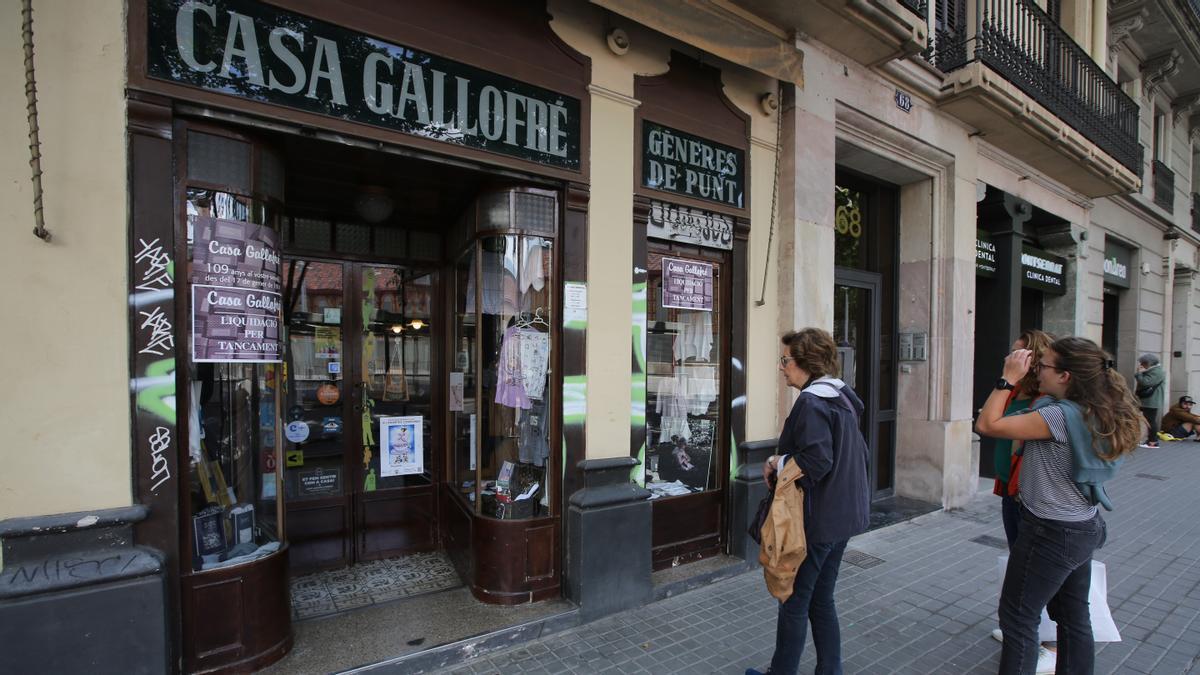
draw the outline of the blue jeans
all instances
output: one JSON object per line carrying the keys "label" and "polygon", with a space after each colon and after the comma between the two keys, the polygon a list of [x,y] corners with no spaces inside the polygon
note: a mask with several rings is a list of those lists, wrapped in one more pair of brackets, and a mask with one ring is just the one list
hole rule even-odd
{"label": "blue jeans", "polygon": [[1034,675],[1038,658],[1038,629],[1042,609],[1046,608],[1050,617],[1057,623],[1057,674],[1092,674],[1094,667],[1094,645],[1088,599],[1091,577],[1092,552],[1102,544],[1105,536],[1105,524],[1099,515],[1085,521],[1073,522],[1040,519],[1022,507],[1022,519],[1016,541],[1011,549],[999,603],[1000,627],[1004,635],[999,674]]}
{"label": "blue jeans", "polygon": [[821,675],[842,675],[840,629],[834,599],[834,590],[840,565],[848,541],[809,545],[806,558],[800,567],[794,582],[793,593],[787,601],[780,604],[777,623],[776,647],[771,664],[771,675],[792,675],[797,672],[805,644],[808,625],[811,619],[813,639],[817,657],[816,674]]}
{"label": "blue jeans", "polygon": [[1021,517],[1021,506],[1016,497],[1005,494],[1001,498],[1002,516],[1002,520],[1009,550],[1011,551],[1016,540],[1018,534]]}

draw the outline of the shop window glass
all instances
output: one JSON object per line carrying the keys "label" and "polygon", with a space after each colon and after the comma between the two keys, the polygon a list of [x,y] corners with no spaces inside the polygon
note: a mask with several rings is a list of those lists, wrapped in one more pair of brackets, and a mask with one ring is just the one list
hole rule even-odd
{"label": "shop window glass", "polygon": [[375,238],[374,251],[379,255],[390,257],[403,257],[407,256],[406,234],[404,230],[398,227],[378,226],[375,230]]}
{"label": "shop window glass", "polygon": [[451,482],[473,505],[476,499],[478,416],[477,395],[476,304],[473,296],[468,303],[467,285],[474,280],[475,255],[473,248],[460,257],[455,267],[454,280],[456,290],[455,311],[454,357],[449,380],[449,408],[452,414],[454,471]]}
{"label": "shop window glass", "polygon": [[371,229],[368,225],[345,223],[336,223],[336,250],[343,253],[366,254],[371,252]]}
{"label": "shop window glass", "polygon": [[857,269],[869,269],[866,223],[864,218],[865,208],[865,196],[862,192],[852,189],[839,186],[835,188],[835,264],[838,266]]}
{"label": "shop window glass", "polygon": [[550,240],[531,236],[504,235],[482,237],[473,246],[473,252],[459,260],[457,293],[459,354],[456,369],[466,361],[464,380],[477,387],[477,401],[464,402],[464,411],[456,416],[456,458],[460,486],[479,514],[504,519],[532,518],[549,513],[550,419],[552,390],[550,384],[552,306],[552,246]]}
{"label": "shop window glass", "polygon": [[294,226],[293,243],[297,248],[309,250],[327,250],[331,245],[332,224],[328,221],[304,218],[294,218]]}
{"label": "shop window glass", "polygon": [[417,231],[409,231],[409,247],[411,257],[421,260],[440,261],[442,256],[442,238],[436,233]]}
{"label": "shop window glass", "polygon": [[[719,290],[723,271],[719,263],[651,252],[648,256],[646,369],[646,442],[645,481],[653,499],[688,494],[717,488],[717,469],[721,422],[720,397],[721,311]],[[664,296],[664,260],[687,263],[684,274],[708,288],[700,293],[709,299],[705,302],[683,302],[669,290],[679,288],[676,275],[666,283],[669,292]],[[707,308],[681,308],[670,306],[682,304],[708,304]],[[711,283],[702,281],[710,274]]]}
{"label": "shop window glass", "polygon": [[519,228],[544,232],[553,233],[557,221],[556,202],[552,197],[536,194],[518,192],[514,194],[514,224]]}
{"label": "shop window glass", "polygon": [[193,131],[189,131],[187,137],[188,141],[187,154],[188,173],[189,179],[227,186],[235,191],[246,194],[250,193],[250,166],[251,144],[222,136]]}
{"label": "shop window glass", "polygon": [[[189,505],[193,570],[206,570],[249,562],[279,549],[278,504],[278,484],[279,458],[276,454],[277,400],[281,378],[281,363],[195,363],[188,357],[190,389],[187,393],[188,450],[190,473]],[[186,278],[192,278],[193,240],[199,218],[213,217],[262,224],[278,229],[265,207],[239,195],[208,190],[189,189],[186,199],[189,238]]]}
{"label": "shop window glass", "polygon": [[258,188],[262,194],[271,199],[282,201],[284,197],[284,168],[282,158],[276,153],[262,148],[259,153],[259,165]]}

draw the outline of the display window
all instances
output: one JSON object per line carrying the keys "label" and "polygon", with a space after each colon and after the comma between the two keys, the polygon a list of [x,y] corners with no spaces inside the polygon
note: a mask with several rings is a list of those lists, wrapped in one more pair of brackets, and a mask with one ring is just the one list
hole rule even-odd
{"label": "display window", "polygon": [[651,251],[648,255],[647,331],[646,348],[646,442],[645,483],[653,499],[683,495],[718,489],[719,438],[722,422],[720,357],[723,348],[720,328],[723,320],[720,293],[724,267],[721,262],[673,253]]}
{"label": "display window", "polygon": [[[554,408],[552,378],[552,330],[554,319],[553,238],[527,234],[482,234],[473,239],[457,260],[455,280],[455,358],[449,386],[453,431],[455,488],[477,514],[505,520],[534,518],[551,513],[551,412]],[[554,198],[544,197],[548,208],[521,209],[508,192],[481,199],[480,213],[497,220],[491,227],[553,231],[556,214]],[[505,220],[512,201],[514,222]]]}
{"label": "display window", "polygon": [[216,569],[256,560],[279,550],[281,537],[279,517],[279,459],[276,453],[277,415],[281,377],[278,344],[278,267],[276,210],[266,202],[231,190],[248,186],[248,172],[237,171],[240,156],[249,162],[250,144],[192,131],[189,140],[192,174],[203,177],[208,163],[229,160],[234,171],[221,177],[232,189],[187,188],[186,193],[187,237],[186,277],[190,280],[189,306],[192,328],[187,366],[190,385],[187,399],[191,567],[196,571]]}

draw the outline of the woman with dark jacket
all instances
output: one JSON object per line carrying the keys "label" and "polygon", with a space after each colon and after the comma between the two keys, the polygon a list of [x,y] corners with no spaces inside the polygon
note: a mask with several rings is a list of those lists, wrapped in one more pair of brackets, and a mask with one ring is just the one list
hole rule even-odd
{"label": "woman with dark jacket", "polygon": [[789,462],[795,462],[803,472],[798,481],[804,492],[804,516],[807,556],[796,574],[792,595],[779,606],[775,652],[768,673],[790,675],[797,672],[810,622],[817,656],[816,674],[842,674],[840,629],[833,595],[841,560],[849,538],[867,530],[869,515],[868,450],[858,423],[865,406],[852,389],[833,375],[838,371],[837,347],[831,335],[822,329],[807,328],[783,335],[780,370],[789,386],[801,390],[780,434],[778,454],[769,458],[763,470],[766,479]]}

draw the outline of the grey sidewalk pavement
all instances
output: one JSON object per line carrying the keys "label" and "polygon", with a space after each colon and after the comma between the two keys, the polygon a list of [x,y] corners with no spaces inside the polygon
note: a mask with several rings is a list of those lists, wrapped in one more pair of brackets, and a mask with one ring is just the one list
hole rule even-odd
{"label": "grey sidewalk pavement", "polygon": [[[852,539],[837,588],[846,673],[995,673],[1001,644],[992,639],[999,588],[997,557],[1006,552],[997,499],[984,487],[966,510],[933,513]],[[1095,556],[1107,566],[1110,608],[1124,641],[1097,645],[1097,673],[1200,673],[1200,443],[1175,442],[1156,450],[1138,450],[1108,488],[1117,510],[1107,514],[1109,541]],[[499,652],[477,656],[445,673],[741,673],[747,667],[766,668],[773,650],[777,603],[767,594],[759,570]],[[800,672],[812,672],[814,659],[809,638]]]}

